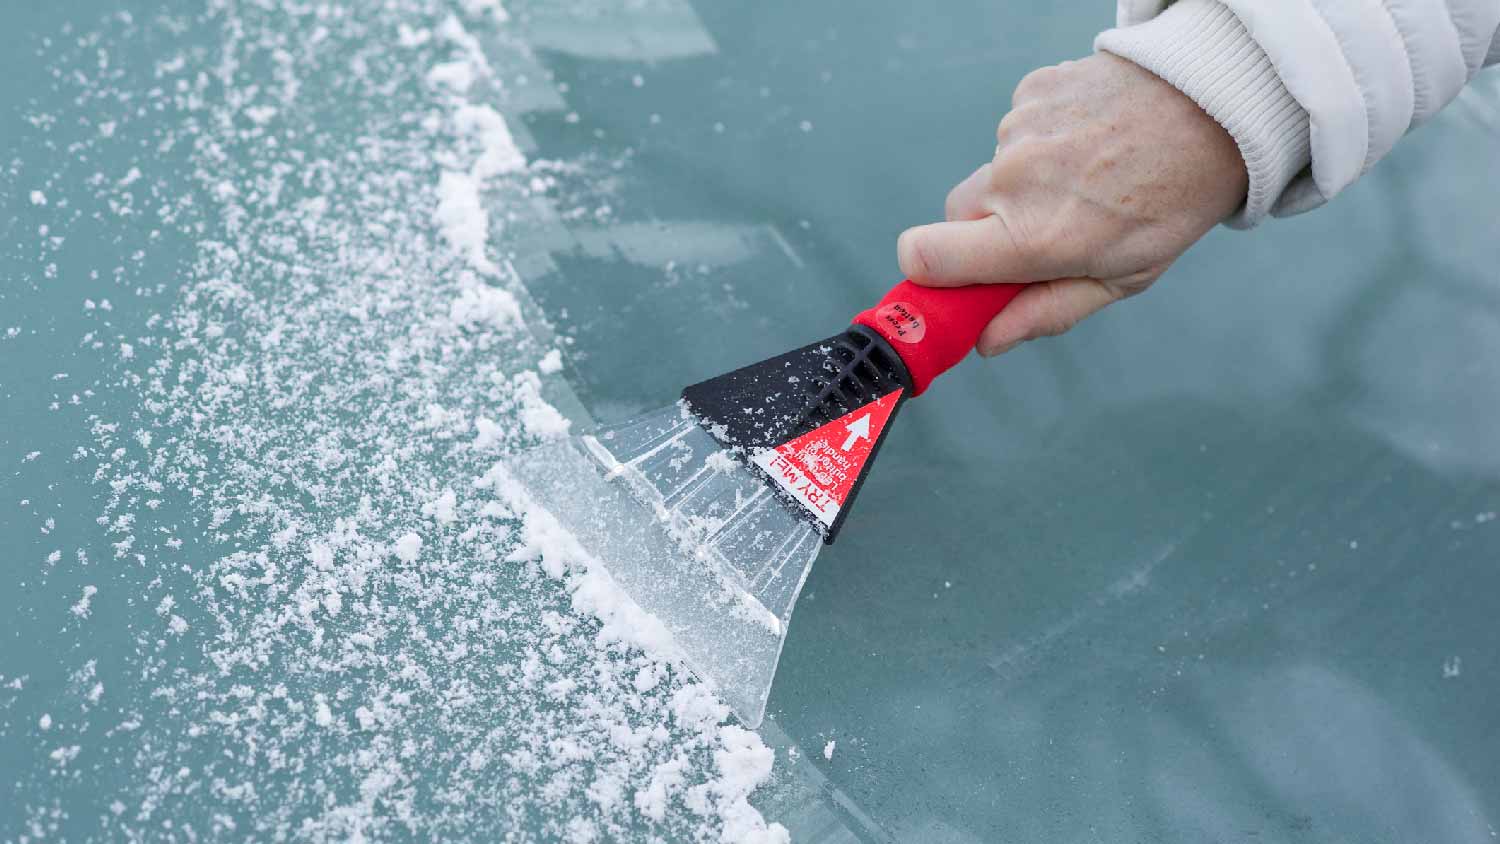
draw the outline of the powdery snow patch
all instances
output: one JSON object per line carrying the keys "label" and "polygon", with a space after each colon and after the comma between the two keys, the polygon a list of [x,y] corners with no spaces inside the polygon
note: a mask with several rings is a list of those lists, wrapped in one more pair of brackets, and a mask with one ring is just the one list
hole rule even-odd
{"label": "powdery snow patch", "polygon": [[[493,489],[512,509],[523,515],[523,542],[511,559],[539,558],[549,576],[566,581],[574,596],[574,609],[601,619],[600,641],[641,648],[656,659],[676,664],[681,671],[682,656],[665,625],[639,607],[608,573],[550,513],[538,506],[503,464],[497,464],[484,476],[482,486]],[[789,842],[789,834],[781,824],[769,823],[748,801],[748,796],[771,776],[775,753],[752,731],[728,723],[730,708],[702,683],[687,682],[672,693],[670,711],[676,724],[692,732],[713,736],[716,747],[712,755],[719,776],[684,791],[685,804],[699,814],[716,816],[722,825],[720,840],[728,842]],[[681,784],[678,767],[667,762],[653,770],[649,785],[635,793],[631,801],[649,817],[661,817],[668,794]]]}
{"label": "powdery snow patch", "polygon": [[[130,634],[119,671],[140,677],[152,697],[81,757],[65,743],[59,758],[107,840],[148,839],[210,798],[234,826],[194,828],[198,836],[324,841],[450,838],[495,829],[524,840],[786,840],[745,798],[769,777],[775,756],[681,665],[667,629],[641,609],[545,515],[498,491],[493,454],[568,433],[569,421],[544,397],[563,396],[560,352],[531,333],[517,304],[516,275],[500,256],[519,250],[511,232],[571,162],[530,166],[494,103],[509,102],[496,68],[534,59],[494,30],[505,14],[495,2],[389,0],[361,15],[281,0],[209,3],[187,34],[165,20],[110,17],[110,34],[58,41],[55,109],[89,108],[86,121],[62,113],[59,125],[118,123],[116,133],[97,132],[53,178],[80,189],[67,199],[80,220],[123,220],[120,268],[103,266],[88,307],[101,332],[84,343],[112,376],[90,387],[114,392],[108,403],[75,397],[94,416],[78,459],[92,462],[100,487],[99,523],[111,541]],[[141,42],[160,50],[142,80],[101,68],[94,46]],[[116,291],[150,291],[144,325],[123,307],[102,325]],[[90,674],[73,684],[84,707],[102,704],[103,685]],[[180,273],[164,280],[158,268],[179,258],[157,243],[188,245]],[[99,160],[138,164],[95,175]],[[65,619],[73,593],[54,608]]]}
{"label": "powdery snow patch", "polygon": [[567,435],[571,427],[570,421],[540,395],[540,380],[535,372],[524,372],[519,374],[511,381],[519,408],[519,419],[527,432],[542,439],[553,439]]}
{"label": "powdery snow patch", "polygon": [[468,173],[446,170],[441,175],[437,189],[438,203],[434,218],[445,238],[477,271],[492,275],[498,272],[498,267],[485,255],[488,239],[489,217],[481,202],[479,181]]}
{"label": "powdery snow patch", "polygon": [[520,326],[523,321],[519,304],[514,295],[503,289],[477,284],[462,290],[449,308],[449,318],[455,327],[471,329],[486,328],[505,330]]}
{"label": "powdery snow patch", "polygon": [[472,138],[478,144],[480,152],[471,169],[471,173],[474,178],[482,181],[499,175],[513,173],[525,169],[526,159],[516,144],[505,120],[498,112],[489,106],[464,104],[454,111],[454,121],[459,134]]}
{"label": "powdery snow patch", "polygon": [[473,84],[475,77],[475,71],[472,64],[464,59],[458,61],[444,62],[434,65],[428,72],[426,78],[429,83],[437,87],[445,87],[457,93],[466,93]]}
{"label": "powdery snow patch", "polygon": [[789,832],[779,824],[767,825],[760,812],[748,803],[749,795],[770,776],[774,762],[774,751],[763,743],[756,733],[734,725],[726,725],[719,730],[720,748],[713,754],[721,779],[708,785],[708,790],[714,793],[719,814],[724,823],[720,840],[753,844],[784,844],[790,840]]}

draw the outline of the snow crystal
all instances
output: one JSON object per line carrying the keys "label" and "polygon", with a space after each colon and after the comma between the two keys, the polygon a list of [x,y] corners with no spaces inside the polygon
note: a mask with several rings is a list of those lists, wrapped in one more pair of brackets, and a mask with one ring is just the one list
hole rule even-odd
{"label": "snow crystal", "polygon": [[562,370],[563,366],[560,350],[556,349],[551,349],[540,360],[537,365],[538,372],[545,375],[550,374],[554,374]]}
{"label": "snow crystal", "polygon": [[672,697],[671,706],[672,714],[678,723],[690,728],[701,729],[707,726],[720,723],[728,717],[729,711],[727,705],[701,685],[689,685],[677,690]]}
{"label": "snow crystal", "polygon": [[[422,509],[423,514],[431,517],[440,523],[450,524],[456,520],[456,493],[451,489],[445,489],[436,499],[424,505]],[[420,545],[417,545],[417,552],[420,552]]]}
{"label": "snow crystal", "polygon": [[88,585],[84,587],[81,599],[71,607],[71,612],[76,616],[83,618],[89,617],[91,606],[91,599],[99,591],[94,585]]}
{"label": "snow crystal", "polygon": [[395,554],[402,561],[408,563],[415,563],[420,556],[424,541],[420,536],[412,532],[408,532],[399,538],[395,544]]}
{"label": "snow crystal", "polygon": [[449,308],[449,318],[455,326],[462,328],[488,327],[498,329],[512,328],[521,323],[522,317],[519,304],[512,294],[503,289],[481,285],[463,289]]}
{"label": "snow crystal", "polygon": [[646,692],[656,687],[662,678],[662,673],[657,665],[648,665],[640,670],[636,675],[632,684],[638,692]]}
{"label": "snow crystal", "polygon": [[411,26],[406,23],[398,24],[398,42],[402,47],[411,48],[421,47],[431,40],[431,31],[425,28]]}
{"label": "snow crystal", "polygon": [[261,105],[259,106],[253,106],[245,109],[244,114],[250,121],[258,125],[264,125],[274,118],[279,111],[276,107],[268,105]]}
{"label": "snow crystal", "polygon": [[455,61],[436,64],[429,71],[426,78],[429,83],[435,86],[447,87],[458,93],[467,92],[474,82],[475,73],[471,64],[466,61]]}
{"label": "snow crystal", "polygon": [[32,205],[37,206],[45,206],[48,200],[45,194],[39,190],[32,190],[29,195],[29,198]]}
{"label": "snow crystal", "polygon": [[316,542],[309,545],[308,556],[308,561],[317,569],[321,571],[328,571],[333,568],[334,554],[332,548],[322,542]]}
{"label": "snow crystal", "polygon": [[487,450],[502,442],[504,437],[502,428],[495,422],[488,418],[481,416],[475,419],[476,436],[474,440],[475,449]]}
{"label": "snow crystal", "polygon": [[314,722],[317,726],[327,728],[333,723],[333,716],[330,708],[327,703],[326,697],[323,694],[319,693],[314,696]]}
{"label": "snow crystal", "polygon": [[835,750],[836,744],[836,740],[829,740],[825,745],[823,749],[823,755],[826,760],[831,760]]}
{"label": "snow crystal", "polygon": [[705,468],[722,473],[732,472],[738,469],[741,465],[728,450],[719,450],[709,455],[704,461]]}

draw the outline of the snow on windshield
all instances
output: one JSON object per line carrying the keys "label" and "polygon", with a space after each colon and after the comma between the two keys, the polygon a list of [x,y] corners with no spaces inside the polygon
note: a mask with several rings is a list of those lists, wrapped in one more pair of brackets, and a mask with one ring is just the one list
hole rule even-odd
{"label": "snow on windshield", "polygon": [[[69,708],[44,715],[34,734],[49,755],[45,771],[29,773],[19,816],[37,834],[61,828],[70,814],[106,840],[167,835],[322,840],[424,838],[785,840],[746,799],[773,772],[773,750],[731,721],[726,706],[653,646],[653,626],[544,519],[508,506],[488,473],[501,453],[567,434],[580,411],[561,376],[568,350],[536,311],[511,258],[535,209],[569,203],[556,177],[590,165],[528,156],[507,105],[512,87],[535,83],[495,69],[524,58],[505,11],[495,0],[389,0],[351,8],[295,2],[218,0],[199,18],[114,16],[89,33],[68,32],[41,51],[58,78],[58,101],[39,103],[32,127],[87,126],[57,174],[31,174],[30,203],[52,215],[42,248],[62,256],[71,226],[116,226],[120,252],[100,258],[87,307],[100,315],[81,345],[107,364],[108,380],[74,400],[91,408],[73,458],[92,466],[113,558],[60,543],[44,566],[89,582],[55,621],[75,627],[80,643]],[[94,657],[88,628],[105,608],[128,619],[130,645],[115,657]],[[148,277],[149,256],[174,247],[183,255],[176,275]],[[108,316],[125,299],[141,320]],[[149,48],[150,61],[111,56]]]}

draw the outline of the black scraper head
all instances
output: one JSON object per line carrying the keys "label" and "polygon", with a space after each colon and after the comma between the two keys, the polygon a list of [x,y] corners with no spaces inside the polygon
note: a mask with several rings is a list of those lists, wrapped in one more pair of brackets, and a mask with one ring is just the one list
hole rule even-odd
{"label": "black scraper head", "polygon": [[840,334],[687,387],[681,395],[691,411],[714,438],[761,470],[770,488],[791,502],[798,511],[817,526],[827,542],[833,542],[901,403],[912,394],[912,381],[905,365],[881,335],[858,323]]}

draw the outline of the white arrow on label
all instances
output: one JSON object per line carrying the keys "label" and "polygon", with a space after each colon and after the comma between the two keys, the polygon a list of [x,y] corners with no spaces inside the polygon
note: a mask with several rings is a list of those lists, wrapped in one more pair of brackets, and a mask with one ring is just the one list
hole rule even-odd
{"label": "white arrow on label", "polygon": [[860,438],[869,440],[870,414],[866,413],[858,419],[845,426],[848,436],[841,446],[841,451],[848,452]]}

